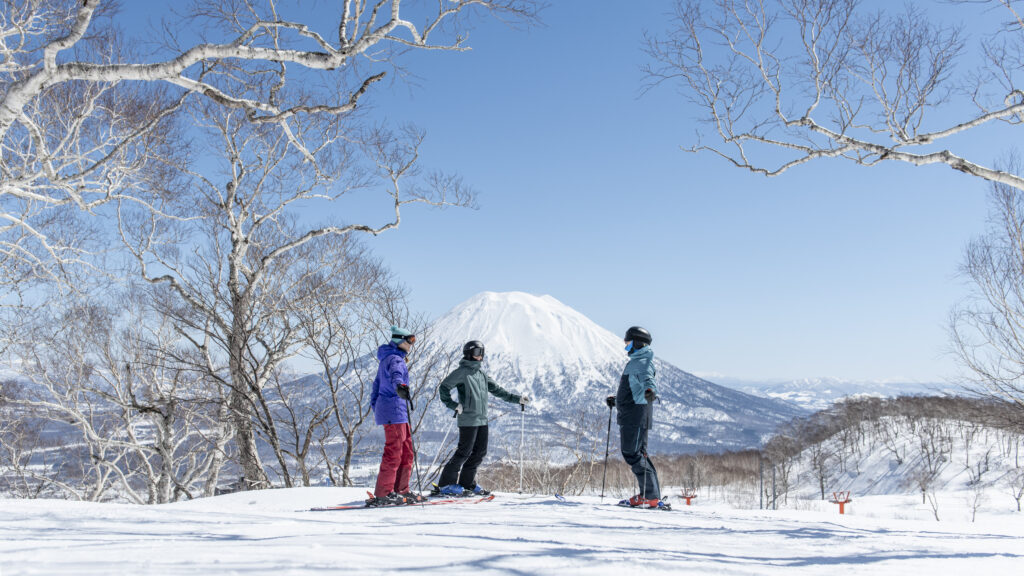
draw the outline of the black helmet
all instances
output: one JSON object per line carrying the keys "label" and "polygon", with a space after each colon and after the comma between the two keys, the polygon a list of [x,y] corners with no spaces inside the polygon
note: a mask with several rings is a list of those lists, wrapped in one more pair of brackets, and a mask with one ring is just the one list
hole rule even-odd
{"label": "black helmet", "polygon": [[485,351],[484,343],[474,340],[466,343],[463,348],[463,355],[465,359],[472,360],[476,356],[483,356]]}
{"label": "black helmet", "polygon": [[627,342],[632,341],[634,345],[633,348],[641,348],[641,347],[652,344],[652,335],[645,329],[638,326],[633,326],[628,329],[623,340]]}

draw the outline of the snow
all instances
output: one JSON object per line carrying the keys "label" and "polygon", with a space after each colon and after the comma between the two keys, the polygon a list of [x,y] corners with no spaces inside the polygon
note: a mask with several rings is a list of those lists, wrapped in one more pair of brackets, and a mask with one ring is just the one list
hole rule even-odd
{"label": "snow", "polygon": [[819,502],[811,510],[739,510],[722,503],[697,500],[689,508],[678,501],[674,512],[629,510],[609,505],[611,498],[581,497],[562,503],[550,497],[500,494],[493,503],[334,512],[304,512],[311,506],[354,501],[364,496],[360,488],[302,488],[237,494],[159,506],[50,501],[0,500],[0,574],[7,576],[34,574],[100,575],[115,574],[193,575],[198,574],[294,575],[347,573],[370,574],[413,572],[420,574],[621,574],[625,573],[818,575],[834,569],[849,574],[1018,574],[1024,554],[1024,516],[1018,513],[979,515],[978,522],[907,520],[891,517],[893,497],[874,497],[849,504],[847,515],[839,516],[834,506]]}
{"label": "snow", "polygon": [[[434,322],[426,333],[416,362],[418,366],[443,366],[452,355],[459,357],[465,341],[482,340],[487,350],[482,368],[500,385],[514,393],[524,393],[533,398],[526,417],[533,436],[545,436],[555,444],[564,440],[565,430],[551,424],[576,420],[581,413],[598,414],[597,419],[605,418],[604,396],[615,393],[628,358],[621,335],[616,335],[550,295],[539,296],[521,292],[482,292],[462,302]],[[718,451],[727,448],[740,449],[754,447],[764,435],[804,411],[792,405],[745,394],[699,379],[657,357],[657,334],[653,336],[660,397],[652,451],[677,453],[696,450]],[[437,404],[428,413],[425,426],[439,439],[451,416]],[[499,402],[495,403],[492,433],[499,435],[518,429],[519,415],[516,410],[514,422],[500,420],[500,414],[508,407]]]}
{"label": "snow", "polygon": [[[845,574],[1018,574],[1024,555],[1024,513],[1019,513],[1004,478],[1019,469],[1017,441],[998,431],[980,431],[971,437],[969,423],[939,422],[950,439],[943,466],[935,480],[934,502],[925,503],[910,481],[918,464],[920,440],[904,427],[890,444],[869,436],[830,480],[828,490],[853,489],[853,501],[840,516],[836,506],[816,497],[816,482],[806,455],[793,466],[794,485],[780,510],[759,510],[756,478],[737,485],[702,487],[692,507],[674,498],[675,512],[628,510],[611,505],[618,497],[579,496],[562,503],[552,497],[500,493],[495,501],[481,504],[311,513],[309,507],[357,502],[365,498],[365,488],[300,488],[241,493],[158,506],[42,500],[0,499],[0,575],[172,575],[221,574],[267,575],[416,573],[421,574],[629,574],[816,575],[838,570]],[[570,350],[587,365],[613,364],[620,370],[625,357],[620,339],[550,297],[515,293],[483,293],[451,311],[435,333],[457,350],[468,337],[486,341],[490,358],[509,354],[543,369],[560,350]],[[679,370],[665,364],[658,372],[666,381],[687,382],[687,418],[701,417],[699,429],[720,439],[743,424],[726,408],[745,405],[752,398],[738,393],[728,396],[676,374]],[[980,505],[969,476],[984,461],[985,476],[973,486],[985,490]],[[687,428],[656,428],[656,436],[681,438]],[[680,474],[663,467],[662,482],[681,482]],[[835,437],[824,444],[834,453],[843,446]],[[668,390],[665,413],[671,417],[674,406]],[[728,423],[719,429],[707,428],[707,420]],[[554,421],[568,426],[573,421],[553,413]],[[556,384],[542,390],[556,398]],[[502,435],[495,433],[492,448],[500,446]],[[902,463],[894,463],[893,449],[901,455]],[[685,421],[678,411],[672,422]],[[665,492],[679,494],[678,485]]]}
{"label": "snow", "polygon": [[549,365],[558,365],[571,361],[584,368],[604,364],[611,358],[625,362],[626,356],[621,338],[601,327],[582,314],[549,295],[538,296],[521,292],[482,292],[458,305],[432,324],[432,332],[440,337],[443,348],[461,350],[462,345],[469,340],[484,341],[488,357],[515,358],[520,367],[533,368]]}
{"label": "snow", "polygon": [[851,380],[832,377],[820,377],[789,380],[776,379],[768,380],[754,380],[734,378],[722,375],[698,374],[700,377],[709,379],[719,384],[757,396],[784,401],[814,411],[826,409],[834,403],[844,398],[861,396],[886,397],[895,397],[903,395],[930,395],[959,394],[963,392],[962,387],[948,383],[911,381],[903,379],[863,380]]}

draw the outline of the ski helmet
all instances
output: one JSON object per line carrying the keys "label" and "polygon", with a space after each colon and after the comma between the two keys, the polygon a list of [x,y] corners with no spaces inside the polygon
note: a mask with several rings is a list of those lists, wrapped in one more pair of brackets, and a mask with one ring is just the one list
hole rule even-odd
{"label": "ski helmet", "polygon": [[633,342],[633,348],[638,349],[651,344],[652,342],[652,335],[645,329],[638,326],[633,326],[628,329],[623,340],[629,342]]}
{"label": "ski helmet", "polygon": [[466,343],[463,348],[463,355],[465,359],[472,360],[477,356],[483,357],[485,350],[484,343],[474,340]]}

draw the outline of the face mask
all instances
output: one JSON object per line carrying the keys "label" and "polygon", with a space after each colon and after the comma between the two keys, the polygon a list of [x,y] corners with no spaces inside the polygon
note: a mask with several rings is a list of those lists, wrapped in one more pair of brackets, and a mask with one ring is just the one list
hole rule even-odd
{"label": "face mask", "polygon": [[625,348],[624,348],[627,353],[631,353],[633,351],[633,347],[632,342],[630,342],[626,344]]}

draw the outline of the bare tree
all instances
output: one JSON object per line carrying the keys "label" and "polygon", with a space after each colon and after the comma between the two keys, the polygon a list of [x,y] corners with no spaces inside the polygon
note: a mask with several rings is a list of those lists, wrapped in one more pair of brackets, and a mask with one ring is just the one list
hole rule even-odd
{"label": "bare tree", "polygon": [[[301,348],[302,334],[294,317],[328,280],[336,262],[327,242],[355,231],[377,234],[399,225],[401,207],[415,201],[438,206],[467,204],[472,198],[457,178],[429,175],[425,185],[416,180],[418,151],[423,135],[413,130],[350,132],[340,117],[329,115],[296,116],[282,123],[251,123],[242,112],[210,103],[195,110],[195,120],[216,144],[221,160],[213,175],[189,171],[186,183],[161,213],[122,206],[120,228],[124,245],[135,257],[141,277],[152,284],[166,286],[164,308],[178,318],[182,333],[204,355],[206,373],[223,381],[230,391],[229,403],[242,472],[250,487],[268,487],[268,480],[258,455],[252,421],[257,414],[263,418],[262,429],[273,436],[272,417],[261,392],[275,371]],[[358,170],[356,156],[363,153],[372,163],[372,169],[387,182],[395,218],[379,226],[304,223],[298,218],[309,206],[338,200],[347,192],[363,186],[369,177]],[[163,216],[173,209],[181,218],[169,220]]]}
{"label": "bare tree", "polygon": [[8,494],[21,498],[34,498],[61,495],[59,484],[61,452],[59,445],[46,439],[45,432],[48,424],[51,430],[62,428],[24,409],[21,402],[25,395],[25,388],[22,383],[15,380],[0,381],[0,493]]}
{"label": "bare tree", "polygon": [[[1020,327],[1024,321],[1024,193],[1015,187],[994,182],[990,185],[991,211],[989,232],[968,244],[960,271],[970,283],[971,297],[953,310],[950,321],[950,330],[954,353],[967,370],[976,390],[986,396],[1011,403],[1018,408],[1010,416],[1019,428],[1024,425],[1024,339]],[[1009,165],[1015,172],[1021,164],[1011,159]]]}
{"label": "bare tree", "polygon": [[[317,446],[322,459],[326,463],[328,476],[333,485],[352,485],[350,471],[370,410],[367,380],[372,361],[372,350],[365,347],[367,341],[372,342],[381,326],[367,326],[360,311],[366,310],[365,299],[371,297],[368,288],[374,285],[379,268],[366,268],[353,266],[345,268],[346,276],[339,286],[349,288],[341,291],[329,290],[317,291],[320,296],[307,310],[300,312],[299,320],[305,346],[304,355],[311,360],[319,373],[313,380],[313,385],[329,393],[319,395],[329,415],[317,438]],[[341,455],[337,457],[331,455],[332,447],[339,435],[342,443]],[[349,275],[359,267],[362,272]]]}
{"label": "bare tree", "polygon": [[[957,3],[957,22],[970,19],[989,30],[977,44],[970,43],[959,26],[942,24],[930,12],[949,2],[893,4],[879,10],[857,0],[676,0],[670,27],[664,34],[647,38],[646,48],[653,61],[646,70],[652,85],[667,82],[678,86],[700,111],[700,120],[708,127],[688,152],[710,151],[741,168],[771,177],[820,158],[844,158],[869,167],[891,159],[916,165],[944,164],[960,172],[1024,190],[1024,175],[1001,170],[980,159],[962,157],[940,146],[955,135],[1000,122],[1015,125],[1024,120],[1024,97],[1018,73],[1024,60],[1024,32],[1018,0],[965,0]],[[988,9],[989,5],[1003,6],[1000,13]]]}
{"label": "bare tree", "polygon": [[1021,512],[1021,500],[1024,495],[1024,469],[1016,468],[1007,472],[1003,480],[1011,495],[1014,499],[1016,503],[1018,512]]}
{"label": "bare tree", "polygon": [[277,469],[286,487],[296,486],[292,468],[299,477],[302,486],[310,486],[312,472],[327,461],[322,459],[317,461],[314,441],[323,437],[322,427],[330,416],[329,405],[320,398],[322,390],[315,380],[298,377],[279,368],[270,378],[266,397],[271,419],[259,418],[261,436],[270,446],[277,460]]}
{"label": "bare tree", "polygon": [[[234,26],[242,43],[256,42],[260,47],[248,48],[277,62],[268,66],[215,58],[194,77],[178,83],[213,97],[190,108],[195,126],[212,142],[220,159],[215,167],[184,168],[174,195],[156,207],[118,202],[123,243],[135,257],[143,277],[151,283],[166,285],[184,323],[183,332],[206,357],[207,373],[221,377],[230,390],[230,407],[243,476],[250,488],[269,485],[258,454],[251,420],[257,413],[268,414],[259,394],[274,371],[300,348],[301,337],[293,320],[292,287],[303,286],[327,265],[315,252],[321,240],[357,232],[377,235],[400,225],[402,208],[411,203],[443,206],[472,204],[472,194],[455,175],[423,172],[418,159],[423,133],[411,127],[394,130],[363,124],[353,110],[372,84],[382,77],[351,65],[350,58],[365,54],[370,64],[395,63],[390,48],[463,49],[461,36],[436,45],[427,40],[456,24],[467,9],[478,7],[522,17],[532,17],[531,2],[510,0],[442,3],[421,29],[399,16],[399,0],[372,3],[346,2],[337,32],[341,48],[336,48],[309,27],[281,20],[270,2],[267,18],[252,3],[238,2],[221,9],[221,3],[203,2],[203,18],[224,26]],[[334,204],[348,192],[382,182],[394,217],[377,225],[344,222]],[[344,66],[348,72],[335,90],[349,96],[332,107],[317,104],[317,93],[295,89],[287,64],[323,69]],[[279,60],[275,49],[292,41],[315,44],[315,55],[286,50]]]}
{"label": "bare tree", "polygon": [[[342,448],[339,457],[329,457],[327,442],[321,441],[320,448],[328,462],[333,462],[331,480],[336,485],[352,485],[351,466],[365,432],[364,426],[371,416],[370,397],[377,366],[375,352],[381,333],[390,323],[379,312],[390,307],[390,297],[396,296],[404,299],[405,294],[393,292],[390,285],[394,279],[378,264],[367,262],[362,266],[348,268],[355,277],[339,278],[338,288],[347,287],[345,299],[326,299],[304,326],[309,349],[316,360],[325,385],[330,392],[331,429],[341,436]],[[334,470],[340,471],[340,477],[334,477]],[[394,319],[395,324],[402,324],[403,320]]]}
{"label": "bare tree", "polygon": [[[459,25],[474,12],[487,12],[519,21],[535,20],[538,8],[532,0],[463,0],[437,3],[433,10],[398,0],[346,1],[311,10],[304,5],[266,0],[196,0],[176,6],[180,10],[161,26],[164,34],[124,29],[113,0],[4,0],[0,2],[0,286],[30,275],[54,276],[86,256],[84,246],[66,237],[70,229],[51,225],[71,210],[88,216],[112,201],[130,201],[155,209],[163,191],[159,185],[161,165],[176,154],[176,138],[167,138],[176,114],[186,102],[198,99],[237,109],[251,122],[282,124],[299,115],[341,115],[353,111],[369,88],[384,77],[396,54],[409,49],[467,50]],[[324,86],[315,96],[285,89],[286,85],[300,83]],[[142,55],[138,47],[148,42],[152,50]]]}
{"label": "bare tree", "polygon": [[132,298],[121,297],[117,308],[85,303],[36,326],[31,341],[20,352],[30,390],[15,402],[27,415],[51,425],[70,426],[77,434],[63,436],[57,450],[61,453],[60,476],[51,480],[67,494],[80,499],[101,500],[112,490],[137,503],[161,503],[202,495],[208,477],[215,474],[226,437],[216,435],[219,397],[202,375],[175,360],[178,336],[167,318],[145,317],[145,310]]}
{"label": "bare tree", "polygon": [[[331,272],[310,279],[310,289],[302,307],[295,310],[296,324],[300,333],[303,357],[311,361],[317,373],[289,382],[292,394],[301,399],[306,414],[301,429],[295,427],[294,407],[288,406],[288,439],[302,445],[301,458],[298,448],[290,454],[298,463],[308,485],[307,467],[303,461],[313,446],[334,485],[351,485],[350,471],[370,412],[369,400],[370,388],[376,369],[375,348],[390,324],[400,324],[421,332],[421,326],[411,321],[405,301],[406,292],[383,265],[371,257],[364,247],[351,236],[324,238],[327,249],[332,253],[333,267]],[[343,446],[339,458],[330,453],[339,435]],[[278,386],[280,398],[285,399],[284,387]]]}
{"label": "bare tree", "polygon": [[833,474],[832,465],[831,461],[834,455],[830,448],[823,442],[819,442],[811,445],[808,451],[809,461],[812,473],[817,481],[822,500],[825,500],[826,494],[826,489],[831,481]]}

